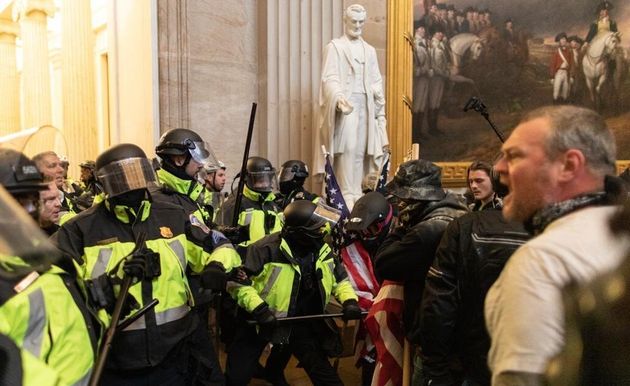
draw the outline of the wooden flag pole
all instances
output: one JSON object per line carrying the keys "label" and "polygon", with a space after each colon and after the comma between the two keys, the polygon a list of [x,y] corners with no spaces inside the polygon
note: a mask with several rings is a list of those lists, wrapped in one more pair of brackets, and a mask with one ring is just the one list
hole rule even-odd
{"label": "wooden flag pole", "polygon": [[413,374],[413,365],[411,355],[411,345],[405,337],[404,341],[403,356],[403,369],[402,386],[410,386],[412,374]]}

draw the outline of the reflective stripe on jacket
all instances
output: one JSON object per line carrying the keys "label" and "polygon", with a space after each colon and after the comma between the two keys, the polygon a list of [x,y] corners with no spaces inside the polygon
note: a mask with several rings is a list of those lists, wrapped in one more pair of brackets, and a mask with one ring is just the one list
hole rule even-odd
{"label": "reflective stripe on jacket", "polygon": [[[275,233],[264,238],[250,246],[245,263],[245,270],[252,275],[252,285],[230,284],[229,292],[239,305],[247,311],[251,312],[265,301],[277,317],[292,316],[295,309],[300,283],[300,265],[295,259],[286,241],[282,238],[280,233]],[[315,272],[320,272],[318,284],[322,302],[322,311],[328,302],[332,293],[341,304],[350,299],[358,300],[352,287],[342,263],[334,257],[329,244],[325,244],[320,248],[315,264]]]}
{"label": "reflective stripe on jacket", "polygon": [[227,238],[221,233],[215,230],[209,228],[214,225],[207,211],[199,202],[204,200],[203,194],[208,193],[203,186],[194,181],[181,179],[172,174],[160,168],[158,172],[158,177],[162,185],[162,189],[157,192],[152,192],[152,197],[157,201],[169,202],[181,206],[186,213],[193,230],[198,230],[195,233],[196,238],[205,239],[204,246],[207,251],[211,253],[211,260],[221,263],[225,270],[228,272],[241,265],[241,258]]}
{"label": "reflective stripe on jacket", "polygon": [[[171,350],[183,341],[195,328],[196,320],[190,313],[193,300],[185,269],[199,273],[211,262],[211,255],[200,245],[189,240],[186,235],[188,217],[181,207],[165,202],[143,202],[138,213],[127,207],[121,206],[111,207],[108,200],[81,213],[62,227],[56,235],[59,248],[78,262],[80,275],[84,279],[93,279],[105,273],[122,277],[123,260],[133,251],[139,232],[147,233],[146,247],[159,254],[160,275],[150,281],[146,279],[131,286],[129,292],[142,307],[156,297],[160,302],[142,317],[118,334],[109,356],[112,367],[122,369],[134,369],[150,367],[159,364]],[[110,316],[102,309],[99,315],[108,325]],[[114,286],[115,296],[120,286]]]}
{"label": "reflective stripe on jacket", "polygon": [[[58,375],[64,385],[87,385],[95,359],[97,340],[96,334],[90,320],[86,321],[87,313],[84,304],[78,305],[64,282],[64,274],[69,281],[71,276],[59,268],[53,266],[39,277],[23,291],[15,295],[0,307],[0,332],[11,338],[20,348],[45,364]],[[25,381],[29,379],[33,382],[39,378],[25,368]],[[27,362],[22,365],[34,366],[33,369],[39,369],[38,361]],[[83,307],[85,315],[79,307]]]}
{"label": "reflective stripe on jacket", "polygon": [[238,245],[245,247],[259,240],[267,235],[278,232],[282,229],[282,221],[279,215],[279,209],[275,204],[275,195],[271,193],[264,197],[260,194],[251,190],[245,185],[243,193],[243,197],[241,211],[239,215],[238,226],[248,227],[249,240]]}

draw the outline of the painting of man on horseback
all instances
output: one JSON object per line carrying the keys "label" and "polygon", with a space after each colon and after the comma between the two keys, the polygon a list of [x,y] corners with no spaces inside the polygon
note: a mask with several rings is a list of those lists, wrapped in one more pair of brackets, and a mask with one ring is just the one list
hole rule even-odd
{"label": "painting of man on horseback", "polygon": [[[493,0],[414,0],[414,20],[423,22],[426,27],[424,37],[427,47],[419,51],[424,60],[415,59],[417,63],[423,63],[423,69],[416,68],[418,85],[414,82],[414,109],[413,130],[413,143],[420,142],[422,157],[436,161],[456,161],[483,158],[485,143],[495,140],[483,122],[462,111],[463,104],[473,95],[482,99],[498,125],[507,130],[515,125],[521,112],[548,104],[576,104],[596,109],[606,117],[613,128],[619,127],[619,133],[628,137],[627,155],[621,148],[622,157],[630,159],[630,41],[630,1],[620,0]],[[428,54],[434,41],[440,41],[440,67],[448,61],[448,72],[431,70],[436,64]],[[439,30],[444,31],[442,38],[435,40],[433,34]],[[431,84],[439,88],[439,92],[432,92]],[[422,133],[423,126],[433,128]],[[440,79],[430,79],[439,72]]]}

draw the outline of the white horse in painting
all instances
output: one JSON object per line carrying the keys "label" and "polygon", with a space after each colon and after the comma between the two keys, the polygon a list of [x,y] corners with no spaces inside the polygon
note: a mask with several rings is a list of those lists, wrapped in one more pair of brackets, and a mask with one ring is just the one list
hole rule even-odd
{"label": "white horse in painting", "polygon": [[464,60],[467,56],[474,61],[478,60],[482,52],[484,44],[484,40],[480,38],[476,35],[471,33],[461,33],[452,37],[449,42],[451,62],[451,68],[450,81],[457,83],[463,82],[470,83],[474,83],[473,80],[461,75],[462,68],[464,64]]}
{"label": "white horse in painting", "polygon": [[582,61],[583,70],[585,77],[586,83],[590,93],[591,99],[596,109],[601,109],[601,96],[600,94],[602,86],[606,81],[609,75],[609,61],[612,55],[615,51],[620,41],[620,32],[598,33],[589,45]]}

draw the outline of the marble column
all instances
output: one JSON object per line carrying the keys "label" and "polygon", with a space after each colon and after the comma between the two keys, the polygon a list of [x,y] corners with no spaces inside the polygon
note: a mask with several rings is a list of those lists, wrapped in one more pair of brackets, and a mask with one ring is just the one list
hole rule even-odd
{"label": "marble column", "polygon": [[98,139],[96,123],[95,83],[94,70],[94,31],[93,33],[90,1],[80,0],[64,0],[62,10],[62,48],[61,52],[62,66],[62,77],[63,123],[62,130],[68,144],[68,158],[76,172],[78,172],[78,164],[88,159],[94,160],[97,154],[97,145]]}
{"label": "marble column", "polygon": [[388,122],[388,132],[392,154],[392,164],[390,170],[396,170],[397,166],[402,163],[406,155],[411,152],[411,124],[412,116],[411,107],[413,62],[412,61],[412,47],[413,5],[411,0],[387,1],[388,10],[387,41],[387,79],[389,83],[386,92],[386,111]]}
{"label": "marble column", "polygon": [[[268,0],[259,2],[259,80],[260,122],[261,128],[259,140],[261,151],[278,168],[285,161],[291,159],[302,159],[313,169],[313,142],[317,120],[317,108],[321,70],[322,50],[331,39],[342,35],[343,3],[338,1],[324,0]],[[318,186],[313,186],[314,190],[320,191]]]}
{"label": "marble column", "polygon": [[[165,0],[160,0],[158,11],[159,28],[160,32],[158,45],[159,53],[160,101],[160,125],[162,132],[175,128],[190,128],[191,124],[189,92],[189,34],[193,35],[197,33],[196,25],[192,25],[189,31],[188,0],[171,1]],[[202,55],[206,52],[200,51],[196,55]],[[217,4],[210,4],[211,7]]]}
{"label": "marble column", "polygon": [[23,104],[23,120],[22,127],[27,128],[44,125],[51,123],[51,92],[47,24],[47,17],[54,14],[54,4],[52,0],[17,0],[14,5],[13,12],[13,19],[20,24],[20,33],[23,45],[23,63],[22,80]]}
{"label": "marble column", "polygon": [[19,28],[17,24],[10,20],[0,19],[0,119],[0,135],[5,135],[20,130],[19,81],[16,64],[16,38],[18,34]]}

